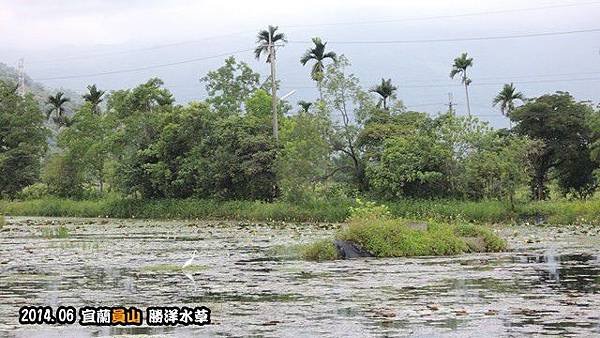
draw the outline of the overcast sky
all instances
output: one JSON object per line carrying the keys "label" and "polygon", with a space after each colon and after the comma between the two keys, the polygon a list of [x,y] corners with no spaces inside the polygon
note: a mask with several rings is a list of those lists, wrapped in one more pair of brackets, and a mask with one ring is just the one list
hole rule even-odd
{"label": "overcast sky", "polygon": [[[352,70],[360,77],[365,87],[370,87],[382,77],[391,77],[399,87],[398,96],[415,109],[434,113],[441,110],[449,92],[453,92],[460,109],[464,95],[458,83],[447,78],[452,58],[465,50],[475,58],[472,85],[474,109],[497,126],[507,122],[490,115],[498,112],[488,104],[502,82],[514,81],[529,97],[556,90],[569,90],[580,99],[598,100],[600,72],[600,32],[544,37],[503,40],[374,45],[362,44],[335,44],[342,41],[441,39],[463,37],[478,37],[580,30],[600,28],[600,1],[562,1],[554,0],[514,1],[429,0],[411,1],[355,0],[333,1],[235,1],[135,0],[131,1],[101,0],[84,1],[58,0],[50,1],[0,0],[0,61],[13,66],[19,57],[25,57],[26,72],[34,78],[41,79],[67,75],[81,75],[169,63],[230,53],[253,47],[255,32],[269,24],[279,25],[291,41],[307,41],[314,35],[331,42],[328,47],[349,57],[353,64]],[[180,102],[203,98],[204,93],[199,78],[222,63],[225,56],[181,65],[127,73],[56,80],[40,80],[49,87],[67,87],[81,91],[91,82],[109,89],[133,86],[153,76],[161,76]],[[297,60],[309,44],[291,43],[281,50],[279,69],[284,90],[298,89],[294,100],[313,98],[316,93],[308,75],[309,69],[301,66]],[[254,61],[250,52],[234,54],[265,75],[267,70],[264,64]]]}

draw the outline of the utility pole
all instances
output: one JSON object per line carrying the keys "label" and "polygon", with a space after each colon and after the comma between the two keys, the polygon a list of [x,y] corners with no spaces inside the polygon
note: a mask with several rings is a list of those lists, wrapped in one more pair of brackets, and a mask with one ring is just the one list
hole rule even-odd
{"label": "utility pole", "polygon": [[269,30],[269,43],[268,47],[269,51],[269,57],[271,69],[271,80],[272,110],[272,115],[273,133],[276,143],[280,142],[279,141],[278,130],[278,112],[277,105],[278,107],[276,88],[275,74],[276,70],[276,62],[275,47],[272,40],[272,33],[270,28]]}
{"label": "utility pole", "polygon": [[448,94],[448,98],[449,100],[447,106],[448,106],[448,110],[449,114],[454,115],[454,108],[453,97],[453,93],[449,92]]}
{"label": "utility pole", "polygon": [[25,95],[25,83],[24,64],[24,60],[25,59],[21,58],[18,61],[18,78],[17,82],[18,94],[19,96],[24,97]]}

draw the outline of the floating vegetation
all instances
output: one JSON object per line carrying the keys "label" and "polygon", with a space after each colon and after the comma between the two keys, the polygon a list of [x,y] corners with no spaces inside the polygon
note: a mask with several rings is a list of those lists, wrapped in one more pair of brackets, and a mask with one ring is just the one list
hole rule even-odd
{"label": "floating vegetation", "polygon": [[50,226],[42,228],[42,237],[47,238],[45,239],[64,238],[68,238],[70,234],[69,230],[66,226],[62,225],[60,225],[56,227],[50,227]]}
{"label": "floating vegetation", "polygon": [[183,271],[189,273],[193,273],[205,270],[209,267],[205,265],[192,264],[188,265],[184,268],[180,265],[174,264],[170,264],[164,263],[166,264],[162,264],[148,265],[141,268],[142,272],[163,273],[168,273],[179,272]]}

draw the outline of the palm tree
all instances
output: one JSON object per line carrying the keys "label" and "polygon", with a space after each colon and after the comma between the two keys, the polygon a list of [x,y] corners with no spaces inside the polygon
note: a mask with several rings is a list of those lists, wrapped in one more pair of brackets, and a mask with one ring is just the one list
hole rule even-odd
{"label": "palm tree", "polygon": [[316,61],[312,68],[311,72],[311,76],[313,80],[317,82],[318,89],[319,91],[320,99],[323,100],[322,90],[322,86],[321,86],[324,74],[324,60],[328,58],[335,62],[336,60],[336,52],[325,52],[327,42],[323,43],[320,38],[314,37],[312,40],[315,46],[307,50],[300,60],[301,63],[304,67],[308,61],[312,60]]}
{"label": "palm tree", "polygon": [[298,105],[302,108],[302,112],[304,113],[308,113],[311,106],[312,106],[312,102],[309,102],[301,100],[301,101],[298,102]]}
{"label": "palm tree", "polygon": [[394,93],[397,89],[398,88],[393,85],[392,84],[391,79],[386,80],[382,78],[381,83],[371,89],[370,90],[370,91],[378,94],[382,97],[380,103],[383,103],[383,109],[387,111],[387,99],[390,98],[390,99],[395,97]]}
{"label": "palm tree", "polygon": [[69,122],[67,117],[65,114],[66,111],[65,104],[71,100],[64,96],[64,92],[58,91],[53,97],[52,95],[48,96],[46,103],[50,105],[49,109],[47,110],[46,115],[48,120],[53,112],[54,114],[53,120],[59,127],[64,126],[68,126]]}
{"label": "palm tree", "polygon": [[467,73],[467,69],[473,66],[473,58],[468,57],[467,53],[462,53],[460,57],[455,58],[452,69],[449,76],[453,79],[457,74],[461,74],[461,82],[464,84],[465,88],[466,97],[468,113],[469,117],[471,114],[470,105],[468,91],[468,87],[472,81],[468,78]]}
{"label": "palm tree", "polygon": [[82,96],[85,101],[90,103],[92,107],[92,111],[95,113],[99,113],[99,104],[103,101],[102,97],[105,93],[105,91],[99,90],[97,88],[95,84],[93,85],[88,85],[87,88],[89,92],[87,93]]}
{"label": "palm tree", "polygon": [[[509,84],[504,84],[503,88],[493,100],[493,107],[500,103],[500,109],[503,115],[508,117],[515,108],[515,101],[519,100],[524,103],[525,97],[523,93],[519,91],[517,91],[512,82]],[[509,118],[510,127],[512,130],[512,123]]]}
{"label": "palm tree", "polygon": [[267,30],[258,31],[257,40],[257,46],[255,50],[255,56],[258,60],[263,53],[267,55],[266,63],[270,63],[271,77],[272,115],[273,113],[273,134],[277,143],[278,139],[277,105],[275,68],[276,58],[276,43],[282,43],[287,42],[285,35],[283,33],[277,32],[278,27],[269,25]]}

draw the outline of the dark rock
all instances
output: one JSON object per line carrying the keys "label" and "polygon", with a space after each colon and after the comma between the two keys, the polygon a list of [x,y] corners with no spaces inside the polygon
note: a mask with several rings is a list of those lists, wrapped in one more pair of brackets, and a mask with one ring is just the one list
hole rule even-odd
{"label": "dark rock", "polygon": [[346,258],[369,257],[373,257],[373,255],[367,251],[359,247],[357,244],[350,241],[338,240],[334,240],[334,244],[337,250],[340,257],[346,259]]}

